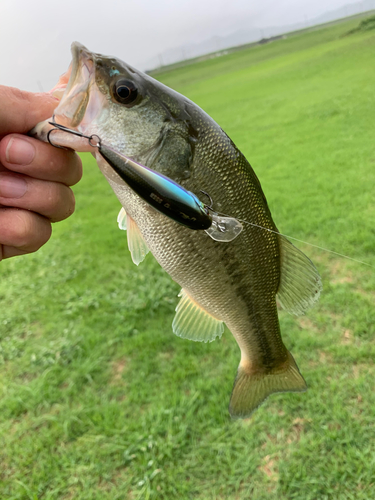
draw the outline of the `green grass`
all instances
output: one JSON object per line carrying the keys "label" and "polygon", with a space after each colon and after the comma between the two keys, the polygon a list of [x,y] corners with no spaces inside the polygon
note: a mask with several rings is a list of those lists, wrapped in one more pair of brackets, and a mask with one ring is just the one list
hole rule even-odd
{"label": "green grass", "polygon": [[[51,242],[36,254],[0,263],[1,335],[0,358],[0,498],[8,500],[131,500],[135,499],[264,500],[370,499],[375,489],[375,363],[375,270],[302,245],[321,271],[325,288],[319,304],[305,317],[298,319],[281,312],[280,319],[284,341],[293,353],[309,386],[308,393],[272,395],[247,421],[231,421],[226,410],[239,358],[238,347],[228,330],[221,340],[205,346],[174,337],[171,326],[179,289],[149,255],[138,268],[132,264],[126,245],[126,234],[117,229],[118,202],[91,158],[85,156],[84,180],[75,188],[78,209],[72,218],[55,226]],[[359,24],[358,19],[158,75],[161,80],[199,103],[228,133],[251,162],[260,179],[280,231],[374,264],[374,203],[375,167],[374,125],[375,33],[371,31],[342,36]]]}

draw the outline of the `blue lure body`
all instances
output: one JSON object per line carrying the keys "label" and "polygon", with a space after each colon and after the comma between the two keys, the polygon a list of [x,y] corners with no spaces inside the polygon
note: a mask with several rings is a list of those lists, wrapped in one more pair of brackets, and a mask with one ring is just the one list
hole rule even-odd
{"label": "blue lure body", "polygon": [[171,179],[122,155],[107,145],[100,143],[98,147],[100,153],[106,161],[116,172],[133,190],[137,194],[150,205],[160,212],[179,223],[193,230],[205,230],[211,227],[213,220],[208,207],[199,200],[195,194],[187,190]]}

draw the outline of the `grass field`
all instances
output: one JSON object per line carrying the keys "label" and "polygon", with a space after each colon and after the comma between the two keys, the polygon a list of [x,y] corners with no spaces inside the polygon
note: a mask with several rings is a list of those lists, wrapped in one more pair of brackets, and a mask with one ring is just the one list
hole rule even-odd
{"label": "grass field", "polygon": [[[0,498],[6,500],[134,500],[138,499],[255,500],[375,499],[375,270],[304,245],[298,245],[314,260],[321,273],[325,289],[320,302],[307,316],[297,319],[281,311],[280,318],[283,339],[295,358],[310,388],[307,393],[273,395],[246,421],[231,421],[226,410],[239,359],[238,347],[228,330],[221,340],[208,345],[189,342],[173,336],[171,328],[179,287],[162,271],[150,254],[138,268],[131,262],[124,233],[117,229],[118,202],[91,158],[85,156],[85,177],[75,189],[78,209],[72,218],[55,226],[51,242],[35,255],[5,261],[0,264],[1,334],[0,357]],[[160,80],[188,96],[208,112],[226,131],[250,161],[260,179],[275,220],[282,232],[360,259],[375,266],[375,206],[373,200],[375,181],[374,117],[375,113],[375,30],[342,36],[359,25],[356,19],[159,75]]]}

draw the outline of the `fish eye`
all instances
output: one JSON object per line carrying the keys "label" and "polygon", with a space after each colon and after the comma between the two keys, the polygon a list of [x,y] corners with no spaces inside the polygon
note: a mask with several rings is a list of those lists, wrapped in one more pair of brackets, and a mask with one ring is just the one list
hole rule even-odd
{"label": "fish eye", "polygon": [[131,104],[137,99],[138,95],[138,91],[136,87],[132,81],[126,80],[119,80],[114,84],[113,91],[113,95],[115,99],[119,102],[123,104]]}

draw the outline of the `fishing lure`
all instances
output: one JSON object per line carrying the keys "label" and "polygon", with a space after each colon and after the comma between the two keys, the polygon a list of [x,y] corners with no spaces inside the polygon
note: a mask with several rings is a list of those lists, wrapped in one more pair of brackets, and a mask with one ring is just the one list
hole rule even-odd
{"label": "fishing lure", "polygon": [[149,168],[121,154],[108,145],[104,144],[99,136],[95,134],[88,136],[52,121],[50,124],[55,127],[48,132],[47,138],[49,143],[56,147],[63,147],[53,143],[50,136],[54,130],[59,130],[88,139],[90,146],[96,147],[103,158],[126,183],[133,191],[155,209],[177,222],[193,230],[204,230],[214,241],[228,242],[232,241],[241,233],[243,226],[238,220],[232,217],[220,215],[212,210],[212,201],[209,195],[202,191],[202,193],[209,197],[211,202],[209,206],[200,201],[198,197],[168,177]]}
{"label": "fishing lure", "polygon": [[56,148],[69,149],[54,143],[51,139],[52,131],[61,130],[87,139],[91,147],[96,147],[102,156],[118,174],[139,196],[156,209],[177,222],[193,230],[204,230],[214,241],[228,242],[233,241],[241,232],[244,227],[241,223],[250,225],[266,231],[281,235],[298,242],[303,243],[321,250],[375,269],[375,266],[354,258],[273,230],[253,223],[249,221],[234,218],[227,214],[215,212],[212,208],[212,200],[208,193],[200,191],[210,199],[210,205],[203,204],[195,194],[187,190],[171,179],[117,152],[109,146],[103,144],[99,136],[95,134],[88,136],[52,121],[50,124],[54,126],[47,134],[48,142]]}

